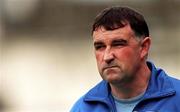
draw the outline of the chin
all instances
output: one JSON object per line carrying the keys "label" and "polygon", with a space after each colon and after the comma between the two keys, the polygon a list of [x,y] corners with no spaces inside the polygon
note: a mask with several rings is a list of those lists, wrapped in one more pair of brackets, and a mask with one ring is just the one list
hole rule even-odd
{"label": "chin", "polygon": [[132,78],[124,76],[122,75],[124,74],[119,75],[121,74],[110,74],[106,76],[105,79],[106,81],[112,84],[116,84],[127,83],[132,80],[129,80]]}
{"label": "chin", "polygon": [[119,77],[114,75],[115,76],[108,77],[106,78],[107,82],[112,83],[112,84],[115,83],[119,83],[123,80]]}

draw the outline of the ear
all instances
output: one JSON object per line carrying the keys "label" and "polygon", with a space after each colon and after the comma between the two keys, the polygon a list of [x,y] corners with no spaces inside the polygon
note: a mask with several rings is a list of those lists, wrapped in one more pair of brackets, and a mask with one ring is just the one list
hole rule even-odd
{"label": "ear", "polygon": [[151,43],[151,38],[149,37],[145,37],[141,42],[141,57],[142,59],[145,58],[143,59],[147,58],[150,47]]}

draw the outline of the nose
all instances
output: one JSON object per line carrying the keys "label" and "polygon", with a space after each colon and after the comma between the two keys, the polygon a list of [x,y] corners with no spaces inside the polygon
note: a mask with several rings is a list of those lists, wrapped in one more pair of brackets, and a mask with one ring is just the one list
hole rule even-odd
{"label": "nose", "polygon": [[111,50],[110,48],[106,48],[105,52],[104,53],[104,57],[103,58],[106,63],[109,64],[114,60],[114,54]]}

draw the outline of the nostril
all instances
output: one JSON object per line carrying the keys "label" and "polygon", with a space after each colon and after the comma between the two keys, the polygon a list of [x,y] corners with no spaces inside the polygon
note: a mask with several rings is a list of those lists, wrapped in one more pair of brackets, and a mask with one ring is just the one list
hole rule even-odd
{"label": "nostril", "polygon": [[113,62],[114,58],[110,58],[112,59],[105,60],[105,61],[107,64],[111,64]]}
{"label": "nostril", "polygon": [[109,55],[104,55],[104,61],[108,64],[110,64],[114,59],[114,58],[113,54],[107,54]]}
{"label": "nostril", "polygon": [[110,63],[114,60],[114,56],[113,52],[110,47],[107,47],[104,53],[104,57],[103,57],[105,62],[108,64]]}

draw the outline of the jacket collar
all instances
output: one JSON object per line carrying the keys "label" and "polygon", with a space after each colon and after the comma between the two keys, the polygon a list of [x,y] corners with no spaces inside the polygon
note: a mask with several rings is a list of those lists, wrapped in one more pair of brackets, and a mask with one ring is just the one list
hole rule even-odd
{"label": "jacket collar", "polygon": [[175,94],[175,90],[173,85],[169,77],[170,76],[166,76],[168,75],[161,69],[156,68],[154,64],[150,62],[147,62],[147,64],[149,68],[151,71],[151,75],[147,89],[144,96],[144,99],[158,98],[170,96]]}
{"label": "jacket collar", "polygon": [[85,96],[84,100],[87,101],[98,101],[102,102],[107,103],[110,101],[109,97],[111,96],[111,92],[110,87],[107,81],[104,80],[102,81],[88,92]]}
{"label": "jacket collar", "polygon": [[[166,74],[162,69],[157,69],[152,62],[147,62],[147,64],[149,68],[151,71],[151,76],[149,82],[148,87],[145,93],[144,98],[145,99],[158,98],[170,96],[175,94],[175,91],[171,81],[170,80]],[[84,98],[84,101],[97,101],[102,102],[108,104],[112,101],[112,99],[111,90],[109,85],[108,82],[107,82],[103,80],[96,86],[87,93]]]}

